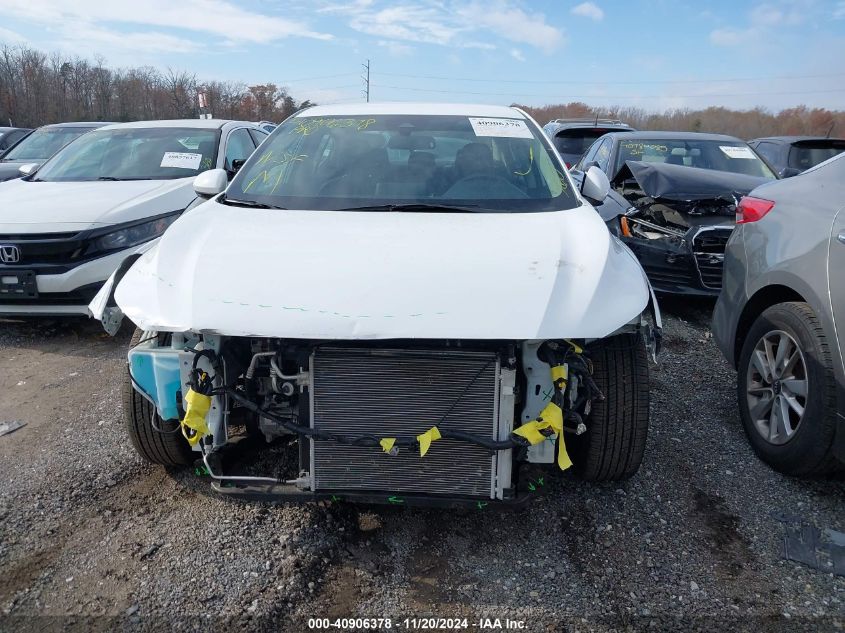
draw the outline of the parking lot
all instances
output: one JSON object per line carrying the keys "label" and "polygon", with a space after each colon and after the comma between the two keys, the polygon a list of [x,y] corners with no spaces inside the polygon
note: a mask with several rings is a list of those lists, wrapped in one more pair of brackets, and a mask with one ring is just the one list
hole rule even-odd
{"label": "parking lot", "polygon": [[845,578],[783,559],[784,515],[819,528],[845,529],[845,485],[842,480],[798,480],[777,475],[754,457],[737,420],[733,373],[716,349],[708,331],[710,303],[666,302],[665,352],[652,373],[652,420],[643,468],[623,484],[590,485],[567,474],[548,477],[528,511],[460,511],[337,504],[277,505],[236,503],[214,496],[205,478],[191,471],[171,472],[141,462],[122,431],[120,392],[129,332],[109,339],[94,321],[4,321],[0,338],[0,421],[23,420],[27,426],[0,439],[0,630],[152,628],[169,623],[184,630],[307,630],[309,618],[388,617],[399,627],[406,617],[468,618],[468,628],[477,629],[481,617],[523,621],[525,630],[620,630],[650,626],[655,630],[840,630],[845,620]]}

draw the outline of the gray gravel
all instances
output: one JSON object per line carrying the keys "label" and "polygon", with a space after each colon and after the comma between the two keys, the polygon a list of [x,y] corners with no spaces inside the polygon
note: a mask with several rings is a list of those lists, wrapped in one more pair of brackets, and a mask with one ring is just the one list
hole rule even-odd
{"label": "gray gravel", "polygon": [[127,337],[102,338],[95,324],[80,322],[0,323],[0,420],[23,419],[27,426],[0,439],[0,630],[307,630],[308,617],[468,617],[471,630],[481,617],[522,620],[527,631],[693,630],[840,631],[845,625],[845,579],[781,559],[783,527],[773,515],[787,512],[819,527],[845,531],[845,485],[842,480],[802,481],[781,477],[755,459],[743,435],[735,409],[734,374],[718,354],[708,332],[708,305],[669,304],[665,353],[652,374],[652,427],[641,473],[621,485],[587,485],[566,474],[547,478],[544,490],[523,512],[465,511],[317,504],[286,506],[234,503],[211,494],[207,480],[189,471],[173,473],[140,462],[121,430],[119,389]]}

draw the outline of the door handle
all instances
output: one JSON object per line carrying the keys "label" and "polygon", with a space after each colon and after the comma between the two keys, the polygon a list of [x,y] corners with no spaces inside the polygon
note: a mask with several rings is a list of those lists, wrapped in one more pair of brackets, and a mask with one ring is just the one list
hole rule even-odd
{"label": "door handle", "polygon": [[837,238],[839,242],[845,244],[845,231],[841,231],[838,235]]}

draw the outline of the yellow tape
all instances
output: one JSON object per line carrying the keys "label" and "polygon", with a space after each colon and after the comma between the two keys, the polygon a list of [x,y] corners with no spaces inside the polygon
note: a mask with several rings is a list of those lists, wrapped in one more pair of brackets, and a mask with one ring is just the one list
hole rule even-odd
{"label": "yellow tape", "polygon": [[573,350],[576,354],[582,354],[584,350],[582,348],[572,341],[568,339],[563,339],[571,346]]}
{"label": "yellow tape", "polygon": [[[210,396],[206,396],[189,389],[185,397],[185,401],[187,405],[185,416],[181,423],[182,431],[183,435],[191,446],[197,444],[203,436],[209,434],[209,429],[206,423],[205,419],[210,409],[212,400]],[[187,429],[191,429],[196,432],[191,436],[188,435]]]}
{"label": "yellow tape", "polygon": [[390,453],[394,446],[396,438],[382,438],[379,442],[385,453]]}
{"label": "yellow tape", "polygon": [[[568,365],[558,365],[551,367],[551,372],[552,380],[553,384],[562,390],[568,380]],[[558,381],[563,381],[562,385]]]}
{"label": "yellow tape", "polygon": [[560,469],[565,470],[573,465],[566,450],[563,432],[563,412],[557,404],[550,402],[546,406],[536,420],[528,422],[513,431],[514,434],[525,438],[533,446],[546,440],[549,437],[541,432],[551,430],[558,436],[558,455],[557,462]]}
{"label": "yellow tape", "polygon": [[422,434],[417,436],[417,439],[420,445],[420,456],[423,457],[429,449],[432,442],[441,439],[441,435],[436,426],[435,426]]}

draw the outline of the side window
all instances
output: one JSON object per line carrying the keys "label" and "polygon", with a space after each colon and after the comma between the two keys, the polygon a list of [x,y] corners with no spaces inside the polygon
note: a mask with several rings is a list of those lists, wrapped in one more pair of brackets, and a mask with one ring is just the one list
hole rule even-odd
{"label": "side window", "polygon": [[251,155],[255,148],[253,141],[246,128],[238,128],[229,135],[226,146],[225,159],[224,168],[231,171],[234,160],[245,160]]}
{"label": "side window", "polygon": [[594,160],[598,163],[600,169],[606,173],[608,172],[609,161],[611,152],[611,139],[606,139],[601,142],[597,148]]}
{"label": "side window", "polygon": [[256,147],[260,145],[269,135],[263,131],[255,129],[250,129],[249,133],[252,138],[253,142],[255,143]]}
{"label": "side window", "polygon": [[578,163],[575,167],[576,170],[584,171],[587,164],[595,160],[596,153],[601,143],[600,141],[595,141],[587,150],[581,158]]}
{"label": "side window", "polygon": [[770,165],[775,166],[777,165],[778,147],[775,143],[767,142],[759,142],[755,148],[756,152],[767,161]]}

